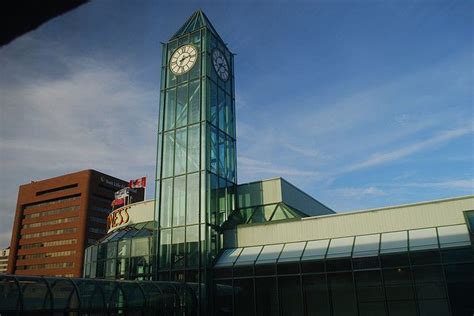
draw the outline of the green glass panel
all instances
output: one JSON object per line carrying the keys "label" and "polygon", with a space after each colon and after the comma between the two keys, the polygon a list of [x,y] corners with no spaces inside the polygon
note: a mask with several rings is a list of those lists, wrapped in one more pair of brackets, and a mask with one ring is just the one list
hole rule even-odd
{"label": "green glass panel", "polygon": [[[201,44],[201,33],[202,32],[198,31],[190,35],[193,43],[196,46],[200,48]],[[201,27],[201,26],[202,25],[198,26]]]}
{"label": "green glass panel", "polygon": [[200,121],[200,82],[201,81],[198,80],[191,82],[189,86],[189,124],[191,124],[196,123]]}
{"label": "green glass panel", "polygon": [[474,211],[468,211],[464,213],[466,214],[465,215],[467,220],[468,227],[472,235],[473,233],[474,235]]}
{"label": "green glass panel", "polygon": [[218,211],[218,199],[219,187],[218,178],[215,174],[210,174],[210,199],[209,203],[210,219],[211,224],[217,224],[216,218],[216,214]]}
{"label": "green glass panel", "polygon": [[[131,258],[131,274],[135,276],[146,274],[150,273],[151,264],[150,263],[149,256],[138,256],[140,257]],[[135,279],[140,280],[138,279],[143,279],[143,277],[138,277]]]}
{"label": "green glass panel", "polygon": [[237,214],[238,222],[241,223],[247,223],[250,219],[253,213],[254,209],[252,208],[244,208],[246,209],[241,209]]}
{"label": "green glass panel", "polygon": [[232,165],[233,160],[232,157],[232,149],[233,145],[232,143],[232,139],[228,137],[226,137],[226,141],[225,148],[226,148],[225,161],[226,179],[232,181],[232,174],[233,170]]}
{"label": "green glass panel", "polygon": [[227,82],[227,86],[226,87],[227,93],[228,93],[233,96],[234,96],[234,79],[233,74],[234,64],[233,57],[231,53],[229,53],[230,57],[229,60],[228,58],[230,68],[229,79]]}
{"label": "green glass panel", "polygon": [[171,261],[171,232],[170,228],[165,230],[161,230],[160,235],[160,257],[159,264],[160,268],[163,268],[170,267]]}
{"label": "green glass panel", "polygon": [[205,223],[206,221],[206,216],[207,214],[206,209],[207,211],[206,204],[206,182],[206,172],[201,172],[200,180],[201,182],[200,192],[201,196],[201,202],[200,221],[201,223]]}
{"label": "green glass panel", "polygon": [[[217,79],[217,74],[215,70],[212,62],[212,58],[210,54],[208,54],[207,59],[207,73],[213,82],[217,82],[218,78]],[[217,86],[217,85],[213,85],[215,88],[216,90]],[[211,55],[212,54],[212,50],[210,50]],[[217,91],[216,92],[217,94]]]}
{"label": "green glass panel", "polygon": [[167,54],[168,46],[167,44],[163,44],[162,47],[162,59],[161,64],[164,69],[167,63]]}
{"label": "green glass panel", "polygon": [[174,183],[173,206],[173,226],[179,226],[185,224],[185,212],[186,190],[186,185],[185,187],[186,178],[185,176],[175,177]]}
{"label": "green glass panel", "polygon": [[161,200],[160,195],[161,182],[158,178],[155,182],[155,191],[154,198],[155,196],[154,213],[154,219],[159,219],[159,213],[160,207],[158,201],[160,201]]}
{"label": "green glass panel", "polygon": [[115,259],[111,259],[106,261],[106,266],[105,277],[110,278],[114,278],[115,276],[116,261]]}
{"label": "green glass panel", "polygon": [[173,129],[175,126],[175,114],[176,94],[175,96],[176,89],[171,89],[166,92],[166,98],[165,103],[166,101],[165,114],[165,130]]}
{"label": "green glass panel", "polygon": [[295,216],[288,210],[284,208],[280,205],[278,205],[271,220],[271,221],[282,220],[286,219],[295,218]]}
{"label": "green glass panel", "polygon": [[208,104],[206,101],[206,99],[208,95],[206,92],[207,91],[206,87],[209,86],[205,83],[208,82],[203,78],[201,81],[201,92],[202,90],[201,96],[201,100],[202,108],[201,106],[202,111],[201,120],[202,121],[206,120],[207,115],[207,111],[206,109]]}
{"label": "green glass panel", "polygon": [[185,247],[185,228],[183,227],[179,227],[181,228],[177,228],[173,229],[172,238],[172,242],[171,257],[173,269],[174,268],[184,267]]}
{"label": "green glass panel", "polygon": [[218,104],[217,91],[217,87],[213,82],[209,82],[208,86],[210,90],[209,92],[210,98],[210,116],[209,114],[210,121],[213,125],[217,127],[218,126],[217,121],[218,123]]}
{"label": "green glass panel", "polygon": [[219,212],[218,217],[218,225],[222,225],[227,218],[227,194],[226,183],[225,179],[219,178],[218,200],[218,208]]}
{"label": "green glass panel", "polygon": [[206,232],[207,233],[206,225],[200,225],[200,245],[201,259],[202,263],[201,264],[201,268],[203,268],[207,267],[207,256],[208,250],[206,242],[208,240],[207,236]]}
{"label": "green glass panel", "polygon": [[186,224],[197,224],[199,220],[199,179],[200,181],[199,173],[195,173],[193,174],[189,174],[187,180],[187,198],[186,211],[187,215],[186,216]]}
{"label": "green glass panel", "polygon": [[175,41],[170,41],[167,46],[168,48],[168,62],[172,54],[176,49],[178,45],[178,44],[177,40],[173,40]]}
{"label": "green glass panel", "polygon": [[117,260],[117,276],[119,276],[121,278],[128,279],[129,273],[130,259],[128,258],[122,258]]}
{"label": "green glass panel", "polygon": [[131,255],[132,257],[137,256],[148,256],[150,253],[150,238],[148,237],[145,237],[141,238],[132,238]]}
{"label": "green glass panel", "polygon": [[175,152],[175,175],[177,175],[184,174],[186,170],[186,158],[187,136],[187,132],[186,128],[183,128],[176,131]]}
{"label": "green glass panel", "polygon": [[111,242],[107,243],[107,258],[115,258],[117,255],[117,242]]}
{"label": "green glass panel", "polygon": [[[168,68],[168,72],[167,70],[168,75],[166,87],[172,87],[176,85],[176,77]],[[174,51],[176,50],[177,46],[177,41],[173,41],[168,44],[168,63]],[[168,65],[165,66],[168,67]]]}
{"label": "green glass panel", "polygon": [[225,132],[226,130],[227,134],[231,136],[231,137],[235,137],[233,130],[234,120],[234,118],[232,106],[232,100],[230,96],[226,94],[226,114],[225,112],[226,118],[225,117],[226,121],[227,122]]}
{"label": "green glass panel", "polygon": [[186,30],[185,28],[185,33],[188,33],[194,31],[195,29],[196,24],[199,23],[199,19],[197,18],[193,20],[189,23],[188,24]]}
{"label": "green glass panel", "polygon": [[234,184],[235,183],[237,182],[236,169],[236,152],[235,148],[236,148],[235,140],[232,141],[231,152],[231,165],[230,165],[232,169],[231,171],[231,175],[230,182],[231,180]]}
{"label": "green glass panel", "polygon": [[[189,42],[189,35],[185,35],[179,38],[179,42],[178,46],[183,46],[181,45],[188,44]],[[187,33],[190,31],[186,31],[183,33]]]}
{"label": "green glass panel", "polygon": [[160,105],[158,117],[158,127],[159,125],[158,131],[161,132],[163,131],[163,125],[165,110],[165,99],[163,95],[164,94],[160,94]]}
{"label": "green glass panel", "polygon": [[218,147],[219,158],[218,161],[218,166],[219,176],[224,177],[226,177],[226,138],[224,133],[220,132],[219,131],[219,135],[218,142],[219,140]]}
{"label": "green glass panel", "polygon": [[218,121],[219,129],[223,131],[226,131],[226,109],[225,94],[223,90],[222,89],[218,89]]}
{"label": "green glass panel", "polygon": [[186,245],[187,267],[194,267],[198,266],[199,262],[199,253],[200,255],[199,248],[199,225],[195,225],[191,226],[187,226],[186,229]]}
{"label": "green glass panel", "polygon": [[201,149],[201,161],[200,166],[201,166],[200,170],[204,170],[208,169],[208,166],[206,161],[206,157],[208,157],[208,152],[207,147],[209,146],[209,142],[206,136],[207,134],[206,123],[202,123],[201,126],[201,132],[200,130],[201,138],[201,145],[200,143]]}
{"label": "green glass panel", "polygon": [[275,205],[273,203],[272,205],[260,206],[256,207],[251,219],[250,219],[249,223],[259,223],[268,221],[273,213],[275,209]]}
{"label": "green glass panel", "polygon": [[124,240],[120,240],[118,243],[118,257],[128,257],[130,254],[130,250],[131,244],[130,239],[126,239]]}
{"label": "green glass panel", "polygon": [[166,81],[166,67],[162,67],[161,69],[160,84],[160,90],[164,90],[165,89]]}
{"label": "green glass panel", "polygon": [[177,84],[180,84],[185,82],[188,81],[189,77],[189,72],[187,72],[185,73],[177,76]]}
{"label": "green glass panel", "polygon": [[158,134],[157,154],[156,175],[156,179],[159,180],[161,177],[162,155],[162,148],[163,138],[162,140],[163,134],[159,133],[161,134]]}
{"label": "green glass panel", "polygon": [[230,214],[235,208],[235,204],[234,206],[235,200],[235,196],[236,186],[229,182],[227,182],[227,213]]}
{"label": "green glass panel", "polygon": [[188,167],[188,172],[194,172],[199,170],[199,147],[200,133],[199,126],[198,124],[188,128],[188,145],[187,143],[188,149],[188,162],[187,169]]}
{"label": "green glass panel", "polygon": [[188,86],[186,85],[182,85],[178,87],[177,92],[177,96],[176,117],[176,125],[177,127],[181,127],[187,124],[188,106],[188,95],[187,91]]}
{"label": "green glass panel", "polygon": [[199,52],[197,55],[197,58],[194,65],[193,66],[190,70],[189,73],[189,80],[192,80],[200,77],[200,73],[201,65],[200,66],[201,60]]}
{"label": "green glass panel", "polygon": [[173,179],[167,179],[162,181],[162,190],[161,201],[160,220],[160,224],[159,222],[160,227],[171,227],[172,205],[172,201],[173,193],[172,195],[173,187]]}
{"label": "green glass panel", "polygon": [[219,139],[218,133],[216,128],[212,127],[211,126],[210,133],[210,171],[213,173],[217,174],[218,166],[218,137]]}
{"label": "green glass panel", "polygon": [[164,144],[163,148],[164,152],[163,154],[163,158],[162,177],[168,177],[173,175],[174,148],[175,144],[174,143],[174,132],[172,131],[164,134],[164,138],[163,142]]}

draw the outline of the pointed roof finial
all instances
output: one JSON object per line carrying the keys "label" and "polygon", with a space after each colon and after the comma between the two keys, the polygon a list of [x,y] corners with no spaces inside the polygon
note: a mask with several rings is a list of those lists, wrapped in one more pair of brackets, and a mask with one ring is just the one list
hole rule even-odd
{"label": "pointed roof finial", "polygon": [[202,10],[199,9],[193,13],[187,20],[183,25],[170,39],[170,41],[183,35],[194,31],[203,27],[207,27],[221,42],[222,40],[216,31],[212,24]]}

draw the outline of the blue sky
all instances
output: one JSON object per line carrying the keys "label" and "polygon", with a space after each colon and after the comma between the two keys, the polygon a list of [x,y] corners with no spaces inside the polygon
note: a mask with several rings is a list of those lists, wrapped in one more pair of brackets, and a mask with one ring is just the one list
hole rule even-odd
{"label": "blue sky", "polygon": [[145,176],[154,179],[157,107],[159,92],[160,42],[166,41],[196,9],[202,8],[236,56],[235,61],[239,183],[280,175],[337,211],[353,210],[474,194],[473,45],[473,1],[198,1],[124,1],[102,0],[88,3],[71,12],[56,18],[0,49],[0,167],[0,246],[8,246],[19,184],[89,168],[127,179]]}

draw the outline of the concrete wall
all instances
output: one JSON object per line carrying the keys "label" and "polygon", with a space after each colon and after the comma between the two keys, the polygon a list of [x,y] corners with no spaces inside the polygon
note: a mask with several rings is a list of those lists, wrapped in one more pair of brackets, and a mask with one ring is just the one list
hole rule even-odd
{"label": "concrete wall", "polygon": [[277,203],[282,201],[281,187],[281,183],[279,178],[271,179],[253,182],[245,184],[238,185],[237,190],[237,202],[238,208],[242,208],[261,205],[266,204],[270,204]]}
{"label": "concrete wall", "polygon": [[275,223],[271,222],[259,225],[242,225],[237,227],[237,237],[234,246],[243,247],[250,246],[332,238],[369,234],[429,227],[451,225],[466,223],[463,211],[474,210],[474,196],[466,196],[457,198],[376,209],[355,212],[304,218],[297,221]]}

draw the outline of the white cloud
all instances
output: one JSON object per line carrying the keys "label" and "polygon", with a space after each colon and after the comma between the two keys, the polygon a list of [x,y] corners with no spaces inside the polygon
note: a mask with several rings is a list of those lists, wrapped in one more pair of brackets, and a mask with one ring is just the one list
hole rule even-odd
{"label": "white cloud", "polygon": [[456,189],[467,190],[474,194],[474,179],[453,179],[449,180],[429,182],[413,182],[403,183],[402,185],[407,187],[434,188]]}
{"label": "white cloud", "polygon": [[[34,180],[42,179],[84,169],[96,169],[120,178],[127,179],[147,175],[151,181],[154,177],[156,146],[156,132],[158,93],[142,87],[114,64],[70,56],[67,74],[54,78],[43,77],[31,79],[26,77],[16,84],[8,87],[8,83],[2,82],[2,93],[0,128],[0,160],[1,166],[0,181],[2,188],[0,193],[2,201],[0,213],[11,218],[14,212],[18,185]],[[10,237],[11,221],[7,220],[0,223],[0,246],[8,245]],[[50,58],[55,59],[54,53]]]}
{"label": "white cloud", "polygon": [[385,195],[386,193],[382,190],[376,187],[372,186],[368,187],[362,188],[353,187],[349,187],[339,188],[334,191],[335,196],[341,196],[345,198],[358,199],[363,199],[369,197],[376,197]]}
{"label": "white cloud", "polygon": [[400,159],[437,145],[465,135],[474,132],[473,127],[462,127],[457,129],[444,131],[426,140],[424,140],[384,153],[376,153],[366,160],[352,165],[346,168],[343,172],[349,172],[371,167]]}
{"label": "white cloud", "polygon": [[271,163],[245,157],[240,156],[238,157],[239,167],[239,177],[241,176],[247,181],[256,180],[267,177],[290,176],[307,177],[314,178],[318,178],[322,176],[320,172],[314,171],[308,171],[302,170],[295,168],[290,168],[282,166],[278,166]]}

